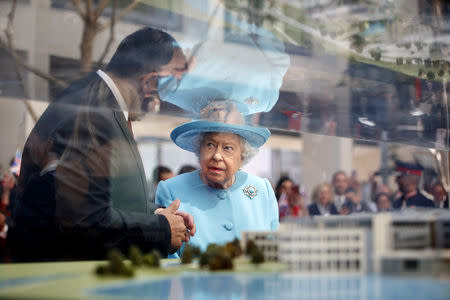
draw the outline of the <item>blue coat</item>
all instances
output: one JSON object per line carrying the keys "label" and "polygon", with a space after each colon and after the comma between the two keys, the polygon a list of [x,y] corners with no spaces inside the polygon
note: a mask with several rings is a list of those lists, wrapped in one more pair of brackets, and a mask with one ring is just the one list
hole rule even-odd
{"label": "blue coat", "polygon": [[[155,200],[157,204],[168,207],[171,202],[177,198],[181,200],[180,209],[193,215],[197,230],[195,236],[191,238],[189,243],[200,247],[203,251],[211,243],[223,244],[237,238],[241,239],[241,233],[245,230],[276,230],[279,225],[278,207],[274,192],[268,180],[239,171],[235,174],[236,178],[235,182],[229,189],[216,189],[206,185],[201,179],[198,171],[180,175],[165,181],[161,181],[158,185]],[[257,189],[257,195],[251,199],[243,190],[249,185]]]}

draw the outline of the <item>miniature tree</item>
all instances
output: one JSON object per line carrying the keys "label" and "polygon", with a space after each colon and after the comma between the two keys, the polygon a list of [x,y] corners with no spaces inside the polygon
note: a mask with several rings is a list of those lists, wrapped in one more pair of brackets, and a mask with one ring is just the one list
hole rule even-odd
{"label": "miniature tree", "polygon": [[255,249],[257,249],[257,247],[256,243],[252,240],[247,240],[246,247],[246,251],[244,252],[248,255],[252,255],[251,254]]}
{"label": "miniature tree", "polygon": [[109,273],[109,269],[108,265],[105,265],[101,264],[96,267],[95,272],[98,275],[105,275]]}
{"label": "miniature tree", "polygon": [[100,265],[96,267],[95,272],[98,275],[108,275],[106,274],[125,276],[130,277],[134,275],[134,270],[131,265],[126,265],[124,261],[124,257],[120,251],[116,249],[112,249],[107,253],[108,261],[108,265]]}
{"label": "miniature tree", "polygon": [[200,257],[199,263],[200,267],[204,267],[208,266],[209,270],[213,271],[220,270],[228,270],[233,269],[233,265],[232,258],[227,251],[226,248],[227,247],[219,246],[216,244],[209,244],[207,249]]}
{"label": "miniature tree", "polygon": [[206,252],[211,253],[213,253],[215,251],[219,248],[221,247],[219,245],[215,243],[210,243],[212,244],[209,244],[206,250]]}
{"label": "miniature tree", "polygon": [[213,244],[209,244],[205,252],[200,255],[199,264],[201,268],[209,266],[209,262],[212,257],[213,257],[217,254],[219,247],[217,244],[211,243]]}
{"label": "miniature tree", "polygon": [[251,257],[251,262],[254,264],[260,264],[264,262],[265,260],[264,254],[263,253],[259,248],[255,248],[251,253],[250,255]]}
{"label": "miniature tree", "polygon": [[124,257],[120,251],[116,249],[112,249],[108,252],[107,256],[109,263],[110,270],[112,274],[120,274],[124,271],[125,267],[124,261]]}
{"label": "miniature tree", "polygon": [[208,262],[209,270],[213,271],[222,270],[232,270],[233,268],[233,264],[231,256],[227,253],[225,247],[220,247],[216,253],[212,256],[210,257]]}
{"label": "miniature tree", "polygon": [[205,252],[201,254],[199,260],[199,264],[200,268],[204,268],[204,267],[208,266],[208,264],[209,258],[207,253]]}
{"label": "miniature tree", "polygon": [[131,245],[129,249],[129,258],[133,265],[137,266],[141,266],[144,262],[144,258],[142,253],[139,247],[135,245]]}
{"label": "miniature tree", "polygon": [[147,253],[144,257],[144,263],[149,266],[152,267],[159,267],[160,265],[160,259],[161,257],[158,251],[154,250],[148,254]]}
{"label": "miniature tree", "polygon": [[230,256],[231,258],[235,258],[241,255],[242,255],[242,250],[240,246],[240,243],[238,239],[236,239],[231,242],[230,242],[225,245],[225,249]]}
{"label": "miniature tree", "polygon": [[193,246],[192,245],[190,246],[193,254],[194,259],[195,258],[199,258],[202,252],[201,251],[199,247]]}
{"label": "miniature tree", "polygon": [[201,253],[200,248],[198,247],[187,244],[184,248],[183,251],[181,258],[181,263],[184,264],[192,263],[193,259],[196,258],[200,257]]}
{"label": "miniature tree", "polygon": [[181,263],[184,264],[188,264],[192,263],[193,259],[193,252],[192,248],[188,245],[184,248],[181,258]]}

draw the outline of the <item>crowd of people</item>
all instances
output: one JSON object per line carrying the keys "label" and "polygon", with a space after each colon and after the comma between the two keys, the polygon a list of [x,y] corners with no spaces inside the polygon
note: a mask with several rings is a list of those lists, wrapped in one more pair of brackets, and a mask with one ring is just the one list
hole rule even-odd
{"label": "crowd of people", "polygon": [[377,183],[373,177],[363,183],[357,180],[354,172],[349,176],[345,171],[338,171],[333,174],[330,182],[323,182],[316,185],[313,189],[309,201],[307,201],[305,193],[299,191],[299,187],[289,176],[282,176],[278,181],[275,187],[275,192],[279,206],[280,220],[288,218],[297,218],[310,216],[347,215],[359,213],[371,213],[392,211],[404,209],[410,207],[441,208],[449,209],[449,202],[446,190],[441,180],[434,182],[426,193],[420,189],[421,172],[419,167],[398,161],[396,176],[397,189],[393,190],[386,185]]}

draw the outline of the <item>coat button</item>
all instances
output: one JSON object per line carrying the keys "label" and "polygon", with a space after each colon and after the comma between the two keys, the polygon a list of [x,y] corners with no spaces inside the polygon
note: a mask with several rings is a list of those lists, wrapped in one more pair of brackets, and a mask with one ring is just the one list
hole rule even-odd
{"label": "coat button", "polygon": [[223,200],[224,199],[228,196],[228,192],[224,191],[220,191],[222,192],[219,192],[217,196],[221,199]]}
{"label": "coat button", "polygon": [[232,230],[234,226],[233,223],[229,222],[228,222],[224,224],[224,228],[228,231],[231,231]]}

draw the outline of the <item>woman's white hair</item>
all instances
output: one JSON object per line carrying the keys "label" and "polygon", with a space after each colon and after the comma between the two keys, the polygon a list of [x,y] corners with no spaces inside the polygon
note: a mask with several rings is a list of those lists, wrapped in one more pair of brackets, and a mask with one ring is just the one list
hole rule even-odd
{"label": "woman's white hair", "polygon": [[[253,147],[248,143],[246,139],[241,136],[236,134],[239,138],[241,143],[242,152],[241,154],[243,162],[242,165],[244,165],[250,161],[259,151],[259,148],[255,147]],[[199,159],[200,157],[200,152],[201,146],[205,138],[208,134],[214,133],[216,132],[205,132],[197,135],[194,139],[192,143],[192,144],[194,148],[194,152]]]}

